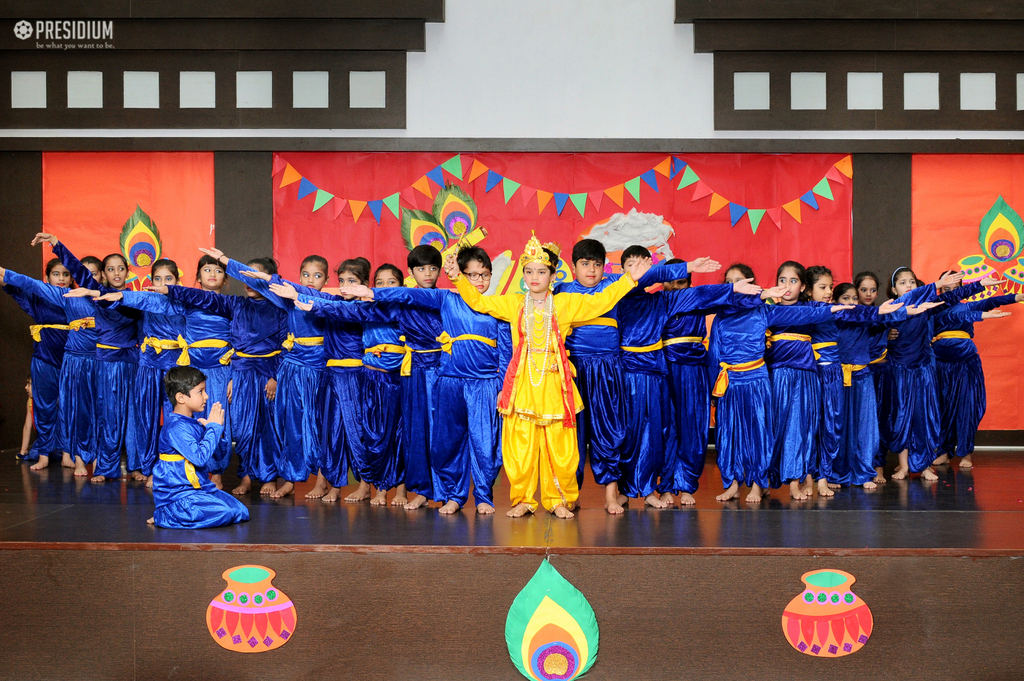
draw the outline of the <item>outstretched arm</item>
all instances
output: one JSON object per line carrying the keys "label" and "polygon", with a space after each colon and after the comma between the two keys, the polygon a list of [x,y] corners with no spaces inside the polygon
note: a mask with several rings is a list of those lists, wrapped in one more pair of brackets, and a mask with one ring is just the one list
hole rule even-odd
{"label": "outstretched arm", "polygon": [[637,285],[629,275],[622,277],[599,293],[591,294],[564,293],[557,295],[555,300],[559,308],[560,321],[574,323],[589,321],[605,314],[609,311],[627,294]]}
{"label": "outstretched arm", "polygon": [[63,295],[68,289],[58,287],[0,267],[0,274],[7,284],[18,289],[24,294],[33,295],[55,306],[63,308],[64,304]]}
{"label": "outstretched arm", "polygon": [[376,304],[356,301],[329,300],[300,295],[295,306],[319,316],[344,322],[353,322],[360,323],[393,321],[390,315]]}
{"label": "outstretched arm", "polygon": [[1002,306],[1020,302],[1024,302],[1024,294],[1010,294],[1006,295],[996,296],[978,301],[962,303],[964,305],[973,310],[984,312],[992,310]]}
{"label": "outstretched arm", "polygon": [[451,293],[442,289],[431,289],[395,287],[375,288],[371,290],[372,299],[380,302],[410,305],[432,310],[440,310],[445,297]]}
{"label": "outstretched arm", "polygon": [[168,286],[166,295],[169,300],[188,306],[208,311],[212,314],[230,319],[233,315],[234,309],[234,297],[194,288],[181,286]]}
{"label": "outstretched arm", "polygon": [[70,252],[64,245],[51,235],[40,234],[36,237],[49,236],[53,252],[55,256],[61,259],[63,265],[68,268],[75,282],[80,286],[95,290],[100,290],[104,287],[94,278],[91,271],[81,263],[79,259]]}
{"label": "outstretched arm", "polygon": [[[453,279],[457,291],[470,308],[477,312],[489,315],[505,321],[512,321],[513,317],[517,312],[522,299],[521,294],[511,294],[499,296],[484,296],[463,276],[458,276]],[[579,296],[589,298],[597,296]]]}

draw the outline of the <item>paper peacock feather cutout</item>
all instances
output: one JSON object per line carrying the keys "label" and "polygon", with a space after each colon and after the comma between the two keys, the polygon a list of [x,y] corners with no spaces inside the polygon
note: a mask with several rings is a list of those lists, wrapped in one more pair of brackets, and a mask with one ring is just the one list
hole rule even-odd
{"label": "paper peacock feather cutout", "polygon": [[477,228],[477,209],[474,201],[466,192],[456,185],[447,185],[439,190],[432,206],[432,212],[417,210],[402,210],[401,232],[409,250],[420,245],[431,245],[442,250]]}
{"label": "paper peacock feather cutout", "polygon": [[575,679],[587,672],[594,663],[598,651],[599,631],[594,611],[582,593],[560,575],[548,561],[543,561],[535,574],[515,599],[508,613],[505,634],[510,656],[517,669],[528,679],[536,681],[566,680]]}
{"label": "paper peacock feather cutout", "polygon": [[979,242],[986,256],[998,262],[1007,262],[1020,255],[1024,242],[1024,222],[1019,215],[1000,195],[981,221],[979,232]]}
{"label": "paper peacock feather cutout", "polygon": [[[161,257],[162,247],[160,235],[156,225],[138,204],[134,212],[125,223],[121,231],[119,240],[121,252],[126,259],[131,272],[125,284],[132,290],[139,290],[149,283],[149,269],[153,263]],[[133,270],[142,270],[141,274]]]}

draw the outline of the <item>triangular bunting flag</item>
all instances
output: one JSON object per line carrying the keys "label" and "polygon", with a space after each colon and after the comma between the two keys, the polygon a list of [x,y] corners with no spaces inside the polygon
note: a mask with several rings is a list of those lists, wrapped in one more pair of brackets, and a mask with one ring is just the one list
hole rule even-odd
{"label": "triangular bunting flag", "polygon": [[764,209],[748,209],[747,214],[751,224],[752,231],[755,235],[759,224],[766,212]]}
{"label": "triangular bunting flag", "polygon": [[853,174],[852,160],[852,156],[847,156],[836,163],[834,167],[836,168],[844,175],[848,178],[852,178]]}
{"label": "triangular bunting flag", "polygon": [[341,214],[348,202],[346,199],[340,198],[336,198],[334,202],[334,219],[337,219]]}
{"label": "triangular bunting flag", "polygon": [[467,175],[470,169],[472,164],[475,160],[470,157],[462,157],[462,168],[463,178]]}
{"label": "triangular bunting flag", "polygon": [[279,155],[275,155],[274,157],[272,169],[272,176],[276,175],[286,168],[289,164]]}
{"label": "triangular bunting flag", "polygon": [[353,221],[357,222],[368,202],[363,201],[349,200],[349,206],[351,210],[353,217]]}
{"label": "triangular bunting flag", "polygon": [[313,210],[314,212],[318,210],[322,207],[334,197],[334,195],[319,188],[316,192],[315,200]]}
{"label": "triangular bunting flag", "polygon": [[400,192],[401,198],[405,200],[407,204],[411,205],[414,208],[418,208],[418,204],[416,200],[416,193],[411,185]]}
{"label": "triangular bunting flag", "polygon": [[687,166],[686,162],[676,157],[672,157],[672,162],[670,174],[669,179],[673,179],[677,175]]}
{"label": "triangular bunting flag", "polygon": [[400,209],[399,206],[399,193],[397,192],[383,199],[384,204],[396,218],[398,218]]}
{"label": "triangular bunting flag", "polygon": [[672,162],[672,157],[666,157],[666,159],[657,165],[653,170],[663,176],[668,177],[670,170]]}
{"label": "triangular bunting flag", "polygon": [[624,188],[623,184],[620,184],[604,190],[604,194],[608,196],[615,204],[621,208],[623,206]]}
{"label": "triangular bunting flag", "polygon": [[538,213],[541,213],[546,205],[552,199],[553,195],[551,192],[549,192],[538,190],[537,193],[538,209]]}
{"label": "triangular bunting flag", "polygon": [[801,212],[800,199],[789,202],[783,205],[783,209],[788,213],[799,223],[801,222]]}
{"label": "triangular bunting flag", "polygon": [[603,200],[604,192],[599,190],[592,192],[588,193],[588,196],[595,209],[599,211]]}
{"label": "triangular bunting flag", "polygon": [[712,194],[712,190],[701,180],[697,180],[696,186],[691,201],[696,201]]}
{"label": "triangular bunting flag", "polygon": [[[747,208],[738,204],[729,202],[729,206],[731,225],[734,227],[739,220],[747,213]],[[714,204],[714,200],[713,198],[712,204]]]}
{"label": "triangular bunting flag", "polygon": [[520,190],[520,194],[522,202],[524,207],[528,204],[530,200],[538,191],[534,188],[530,187],[522,186]]}
{"label": "triangular bunting flag", "polygon": [[556,208],[556,213],[560,216],[569,197],[568,193],[554,193],[554,196]]}
{"label": "triangular bunting flag", "polygon": [[488,170],[485,192],[489,192],[502,181],[503,177],[497,173],[492,170]]}
{"label": "triangular bunting flag", "polygon": [[412,186],[412,187],[432,200],[434,198],[430,186],[429,182],[426,175],[424,175],[417,180]]}
{"label": "triangular bunting flag", "polygon": [[585,217],[585,210],[587,197],[587,193],[583,192],[584,193],[578,193],[570,194],[570,199],[582,218]]}
{"label": "triangular bunting flag", "polygon": [[301,200],[305,197],[317,191],[318,188],[305,178],[301,178],[299,186],[297,198]]}
{"label": "triangular bunting flag", "polygon": [[441,166],[438,166],[428,172],[424,175],[427,177],[437,185],[437,186],[442,187],[444,186],[444,179],[442,170]]}
{"label": "triangular bunting flag", "polygon": [[478,161],[474,159],[472,163],[472,166],[467,177],[467,182],[471,183],[489,169]]}
{"label": "triangular bunting flag", "polygon": [[639,203],[640,197],[640,177],[638,176],[624,183],[625,188],[634,199]]}
{"label": "triangular bunting flag", "polygon": [[727,205],[729,205],[729,201],[713,191],[708,216],[713,215]]}
{"label": "triangular bunting flag", "polygon": [[658,190],[656,174],[654,169],[653,169],[641,174],[640,178],[653,189],[657,192]]}
{"label": "triangular bunting flag", "polygon": [[506,204],[519,188],[521,184],[505,177],[502,182],[503,186],[504,196]]}
{"label": "triangular bunting flag", "polygon": [[302,179],[301,175],[289,164],[286,164],[284,173],[279,189]]}
{"label": "triangular bunting flag", "polygon": [[829,200],[834,200],[834,198],[827,178],[822,178],[812,189],[813,193]]}
{"label": "triangular bunting flag", "polygon": [[781,229],[781,222],[782,208],[774,208],[766,210],[767,214],[771,221],[775,224],[777,228]]}
{"label": "triangular bunting flag", "polygon": [[845,179],[841,172],[834,166],[829,168],[829,169],[825,177],[839,184],[845,184]]}
{"label": "triangular bunting flag", "polygon": [[700,179],[690,165],[686,165],[681,179],[677,189],[682,189],[700,181]]}
{"label": "triangular bunting flag", "polygon": [[806,193],[800,197],[800,201],[801,201],[812,207],[814,210],[818,210],[819,206],[811,190]]}
{"label": "triangular bunting flag", "polygon": [[461,154],[455,156],[441,164],[441,168],[457,178],[457,179],[462,180],[463,178],[462,169]]}
{"label": "triangular bunting flag", "polygon": [[374,218],[379,226],[380,222],[383,204],[383,200],[376,200],[367,202],[367,204],[372,213]]}

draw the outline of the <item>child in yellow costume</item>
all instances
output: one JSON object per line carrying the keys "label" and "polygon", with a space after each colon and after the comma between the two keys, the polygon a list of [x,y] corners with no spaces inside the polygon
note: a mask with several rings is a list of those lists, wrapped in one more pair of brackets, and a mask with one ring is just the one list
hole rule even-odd
{"label": "child in yellow costume", "polygon": [[511,508],[506,514],[517,518],[536,509],[535,493],[539,473],[542,505],[559,518],[570,518],[578,496],[577,472],[579,455],[576,434],[576,414],[584,407],[573,380],[573,369],[565,350],[564,339],[573,324],[596,319],[611,310],[617,302],[634,288],[636,282],[650,266],[650,261],[637,261],[624,277],[598,294],[589,295],[566,293],[555,295],[550,291],[558,261],[557,246],[550,244],[542,246],[535,236],[530,239],[520,260],[527,293],[485,297],[459,273],[454,257],[447,258],[445,269],[463,299],[473,310],[510,322],[512,328],[513,356],[506,373],[497,408],[503,416],[502,453],[504,467],[511,484]]}

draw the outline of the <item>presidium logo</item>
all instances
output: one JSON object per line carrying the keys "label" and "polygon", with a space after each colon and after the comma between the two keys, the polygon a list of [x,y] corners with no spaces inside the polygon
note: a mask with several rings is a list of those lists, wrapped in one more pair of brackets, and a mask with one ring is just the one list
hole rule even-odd
{"label": "presidium logo", "polygon": [[28,40],[34,36],[38,40],[113,40],[113,21],[79,20],[40,20],[33,23],[26,20],[20,20],[14,26],[14,35],[21,40]]}

